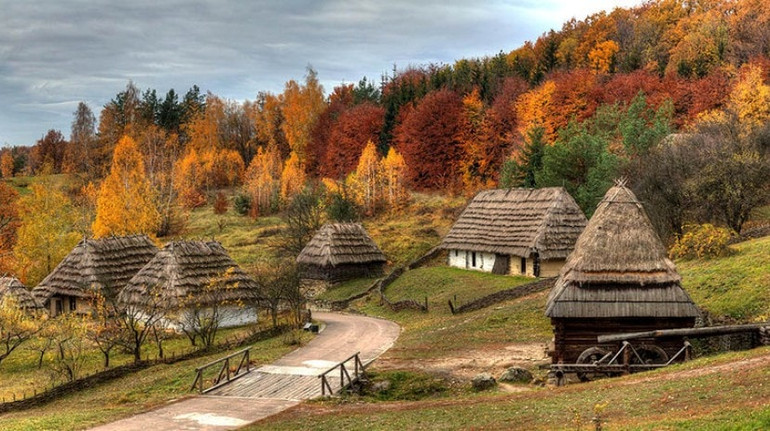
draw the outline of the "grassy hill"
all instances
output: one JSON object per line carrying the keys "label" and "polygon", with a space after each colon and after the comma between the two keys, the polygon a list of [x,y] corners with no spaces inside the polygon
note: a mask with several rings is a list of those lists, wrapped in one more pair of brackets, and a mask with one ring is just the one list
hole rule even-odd
{"label": "grassy hill", "polygon": [[696,304],[715,316],[729,320],[741,322],[762,321],[770,320],[770,236],[732,245],[732,254],[721,258],[706,260],[678,261],[677,266],[683,280],[683,285]]}
{"label": "grassy hill", "polygon": [[337,403],[333,401],[304,404],[245,428],[252,431],[310,429],[319,430],[358,430],[363,422],[371,430],[416,429],[446,430],[463,429],[506,430],[513,429],[540,430],[564,430],[595,429],[592,420],[598,411],[604,430],[757,430],[770,428],[770,347],[750,351],[724,354],[650,372],[557,388],[547,387],[517,393],[467,394],[425,401],[368,403],[360,402]]}

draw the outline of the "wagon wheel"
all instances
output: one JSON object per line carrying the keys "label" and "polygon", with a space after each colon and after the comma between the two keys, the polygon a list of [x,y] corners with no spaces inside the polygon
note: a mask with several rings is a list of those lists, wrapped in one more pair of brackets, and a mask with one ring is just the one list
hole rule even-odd
{"label": "wagon wheel", "polygon": [[[595,364],[608,353],[606,350],[599,347],[590,347],[582,352],[577,359],[577,364]],[[601,377],[606,376],[607,373],[590,371],[578,372],[576,374],[580,381],[586,382]]]}
{"label": "wagon wheel", "polygon": [[630,364],[645,364],[649,365],[658,364],[665,364],[670,360],[668,355],[661,347],[654,345],[641,345],[635,348],[637,355],[632,354],[629,360]]}

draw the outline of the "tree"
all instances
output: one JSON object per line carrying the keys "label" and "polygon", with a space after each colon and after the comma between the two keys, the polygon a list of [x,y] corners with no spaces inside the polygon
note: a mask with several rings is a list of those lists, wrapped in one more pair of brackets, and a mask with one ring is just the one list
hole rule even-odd
{"label": "tree", "polygon": [[16,273],[23,282],[31,285],[35,285],[51,272],[54,268],[78,242],[80,236],[75,230],[76,219],[69,199],[50,182],[41,182],[30,185],[31,193],[23,196],[18,201],[19,220],[18,239],[13,251],[16,262]]}
{"label": "tree", "polygon": [[111,299],[97,291],[93,291],[91,298],[91,315],[86,327],[86,336],[99,350],[102,354],[104,359],[104,369],[109,368],[110,364],[110,354],[114,348],[121,344],[123,333],[118,316],[121,311],[116,305],[114,295]]}
{"label": "tree", "polygon": [[320,174],[325,177],[337,179],[344,178],[356,168],[357,159],[368,142],[377,142],[384,120],[384,109],[369,103],[364,103],[341,112],[331,129],[328,145],[320,167]]}
{"label": "tree", "polygon": [[19,225],[19,218],[17,206],[18,194],[14,189],[8,186],[4,182],[0,182],[0,272],[4,273],[9,271],[9,262],[14,244],[15,244]]}
{"label": "tree", "polygon": [[280,195],[281,175],[282,171],[281,166],[280,154],[275,146],[270,145],[265,150],[261,147],[257,150],[257,154],[252,160],[246,173],[245,187],[252,198],[252,205],[257,210],[254,214],[267,213],[278,207],[278,199]]}
{"label": "tree", "polygon": [[204,193],[204,188],[207,180],[206,175],[206,169],[204,165],[204,161],[199,154],[194,148],[190,148],[185,156],[174,164],[174,178],[173,185],[181,201],[182,205],[188,208],[195,208],[203,205],[207,202]]}
{"label": "tree", "polygon": [[310,187],[306,187],[291,198],[284,214],[284,222],[288,227],[282,231],[281,248],[288,254],[294,256],[300,253],[305,246],[312,238],[321,225],[322,208],[321,207],[321,197],[317,190]]}
{"label": "tree", "polygon": [[281,128],[286,138],[289,147],[297,156],[300,163],[304,164],[307,160],[307,149],[310,139],[310,135],[314,125],[324,108],[324,100],[323,89],[318,80],[316,71],[309,67],[305,79],[305,84],[301,85],[292,79],[286,83],[284,91],[281,96],[281,110],[283,121]]}
{"label": "tree", "polygon": [[388,151],[387,155],[381,162],[381,167],[383,191],[383,195],[392,209],[401,209],[409,198],[406,186],[406,179],[407,167],[402,156],[392,147]]}
{"label": "tree", "polygon": [[95,169],[97,154],[97,137],[95,132],[96,124],[96,118],[87,104],[83,102],[80,102],[74,114],[71,129],[70,140],[65,151],[62,170],[67,173],[85,173],[89,177],[93,178],[98,174]]}
{"label": "tree", "polygon": [[520,96],[515,105],[517,122],[517,129],[521,136],[526,136],[528,130],[538,127],[543,128],[545,137],[548,142],[553,142],[556,137],[556,128],[549,114],[552,112],[551,103],[552,96],[556,89],[556,84],[552,81],[547,81],[538,87]]}
{"label": "tree", "polygon": [[368,215],[373,215],[381,202],[381,188],[382,176],[380,160],[377,150],[373,142],[369,141],[363,150],[359,159],[357,168],[351,176],[351,188],[357,198],[357,202],[364,210]]}
{"label": "tree", "polygon": [[295,260],[291,258],[282,260],[271,260],[260,262],[255,266],[252,276],[259,288],[252,293],[255,303],[262,305],[270,311],[273,327],[278,327],[278,313],[282,302],[289,303],[292,309],[298,309],[296,303],[301,303],[304,299],[299,290],[299,273]]}
{"label": "tree", "polygon": [[462,100],[454,93],[448,90],[437,90],[425,96],[416,108],[411,111],[396,131],[396,146],[403,156],[409,170],[409,182],[418,189],[437,189],[454,187],[460,183],[457,166],[462,149],[459,137],[462,125]]}
{"label": "tree", "polygon": [[299,156],[294,152],[292,152],[284,165],[281,175],[281,197],[286,200],[290,199],[293,196],[301,191],[305,184],[306,179],[303,167],[301,166]]}
{"label": "tree", "polygon": [[14,161],[13,156],[9,150],[7,150],[2,152],[0,156],[0,175],[4,178],[12,178],[14,174]]}
{"label": "tree", "polygon": [[58,173],[62,172],[62,163],[64,154],[68,144],[61,132],[52,129],[47,132],[45,136],[40,139],[33,148],[30,154],[30,165],[36,172],[41,170],[47,164],[52,167],[52,173]]}
{"label": "tree", "polygon": [[505,162],[501,171],[500,186],[504,188],[521,187],[535,188],[539,186],[536,180],[536,175],[543,170],[543,156],[546,146],[543,139],[544,131],[542,127],[537,127],[528,131],[524,146],[518,154],[516,159],[510,159]]}
{"label": "tree", "polygon": [[165,326],[164,322],[169,312],[163,300],[164,294],[162,284],[147,285],[146,294],[139,297],[138,301],[127,306],[122,306],[123,302],[122,298],[118,295],[116,303],[121,305],[116,314],[122,333],[120,338],[122,346],[132,353],[135,363],[141,362],[141,349],[150,335],[158,332],[158,328]]}
{"label": "tree", "polygon": [[64,313],[57,316],[51,324],[52,330],[52,354],[49,362],[49,366],[55,374],[63,377],[70,382],[74,381],[79,377],[87,358],[87,354],[91,347],[87,337],[88,323],[86,318],[76,313]]}
{"label": "tree", "polygon": [[762,76],[762,71],[757,65],[748,65],[742,72],[740,77],[734,86],[729,96],[728,107],[737,114],[737,119],[745,126],[747,130],[751,130],[763,125],[770,121],[770,86],[764,83]]}
{"label": "tree", "polygon": [[611,40],[607,40],[597,44],[588,54],[588,59],[591,69],[599,73],[607,73],[613,71],[616,62],[615,58],[620,49],[617,43]]}
{"label": "tree", "polygon": [[96,219],[92,228],[96,238],[112,235],[124,235],[136,233],[144,233],[154,236],[160,226],[160,215],[155,205],[154,194],[145,176],[144,162],[136,142],[131,138],[125,135],[116,147],[110,172],[100,188],[97,203]]}
{"label": "tree", "polygon": [[39,331],[44,318],[41,316],[36,316],[18,306],[18,304],[13,296],[7,295],[0,299],[0,364],[4,360],[15,350],[20,346],[31,339]]}
{"label": "tree", "polygon": [[183,331],[191,341],[192,345],[196,345],[195,340],[200,339],[206,349],[212,347],[221,324],[232,314],[234,309],[243,307],[243,303],[239,300],[233,300],[231,291],[238,289],[238,283],[232,281],[233,277],[233,268],[230,268],[223,273],[213,277],[197,292],[181,299],[176,315],[173,319],[179,323]]}

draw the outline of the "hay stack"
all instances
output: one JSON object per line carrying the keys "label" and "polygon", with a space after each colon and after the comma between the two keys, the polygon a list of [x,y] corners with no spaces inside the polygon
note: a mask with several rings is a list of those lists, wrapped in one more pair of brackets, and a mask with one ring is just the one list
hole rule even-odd
{"label": "hay stack", "polygon": [[[681,279],[673,263],[667,258],[665,249],[646,214],[643,207],[631,190],[620,183],[608,191],[577,242],[548,298],[545,314],[551,318],[555,334],[554,362],[575,362],[582,351],[596,345],[597,335],[687,327],[693,327],[698,310],[680,284]],[[672,356],[681,346],[682,339],[646,340],[652,344],[658,344]],[[614,346],[602,346],[610,350]]]}
{"label": "hay stack", "polygon": [[85,298],[90,297],[92,289],[99,290],[109,289],[116,295],[140,269],[151,260],[158,250],[154,243],[145,235],[128,236],[97,239],[83,239],[46,278],[33,289],[33,293],[41,303],[46,304],[52,296]]}
{"label": "hay stack", "polygon": [[26,310],[37,310],[43,308],[41,304],[37,301],[28,288],[21,283],[17,278],[8,276],[4,277],[0,277],[0,301],[7,297],[13,298],[19,307]]}
{"label": "hay stack", "polygon": [[355,223],[336,223],[324,225],[300,253],[296,260],[300,267],[303,278],[336,282],[356,277],[381,275],[386,259],[383,253],[368,234],[361,224]]}
{"label": "hay stack", "polygon": [[[245,273],[231,258],[221,244],[215,241],[175,241],[168,244],[128,282],[119,297],[119,302],[128,305],[144,305],[150,295],[159,292],[162,308],[172,309],[182,306],[188,298],[192,298],[197,306],[205,306],[217,301],[234,301],[250,299],[257,283],[249,277]],[[228,288],[216,293],[216,297],[212,297],[206,293],[206,288],[213,280],[224,277],[227,273],[226,281],[222,281]]]}

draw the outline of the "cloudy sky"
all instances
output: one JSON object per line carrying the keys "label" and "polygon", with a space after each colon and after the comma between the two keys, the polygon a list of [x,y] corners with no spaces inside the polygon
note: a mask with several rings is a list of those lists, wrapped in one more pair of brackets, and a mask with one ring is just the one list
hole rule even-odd
{"label": "cloudy sky", "polygon": [[309,64],[316,69],[327,91],[342,82],[356,82],[364,75],[377,82],[382,73],[398,67],[431,63],[451,64],[455,59],[507,52],[574,17],[581,19],[596,11],[639,4],[640,0],[272,0],[139,0],[114,2],[91,0],[0,0],[0,145],[31,145],[52,127],[69,136],[72,115],[79,101],[85,101],[96,113],[131,80],[141,89],[154,88],[163,96],[171,87],[183,95],[193,84],[223,97],[240,100],[253,99],[259,91],[280,92],[288,79],[302,79]]}

